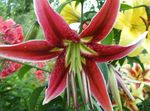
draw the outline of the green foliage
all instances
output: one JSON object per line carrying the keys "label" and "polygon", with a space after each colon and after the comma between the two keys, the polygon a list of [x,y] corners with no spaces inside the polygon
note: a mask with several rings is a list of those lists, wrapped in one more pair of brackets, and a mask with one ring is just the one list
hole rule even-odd
{"label": "green foliage", "polygon": [[129,5],[125,4],[122,3],[120,9],[120,10],[124,10],[122,11],[127,10],[134,8]]}
{"label": "green foliage", "polygon": [[102,45],[103,44],[109,45],[113,43],[114,35],[114,31],[112,30],[108,36],[102,41]]}
{"label": "green foliage", "polygon": [[36,87],[40,85],[39,83],[34,80],[34,76],[30,75],[30,78],[25,78],[22,80],[18,79],[17,75],[15,74],[13,75],[12,76],[2,80],[0,80],[0,111],[28,111],[28,107],[27,105],[29,97],[29,96],[32,92],[32,90]]}
{"label": "green foliage", "polygon": [[39,25],[37,21],[35,21],[31,26],[25,37],[25,40],[32,40],[36,38],[38,34],[39,30]]}
{"label": "green foliage", "polygon": [[37,88],[33,91],[31,95],[28,103],[29,107],[29,111],[35,111],[35,107],[37,103],[39,97],[44,88],[45,87],[39,87]]}
{"label": "green foliage", "polygon": [[149,111],[150,107],[150,93],[149,91],[148,98],[142,101],[142,103],[138,104],[138,106],[140,110],[141,111]]}
{"label": "green foliage", "polygon": [[108,67],[106,63],[99,63],[98,65],[102,72],[106,82],[107,85],[108,83],[108,79],[109,71]]}
{"label": "green foliage", "polygon": [[31,71],[29,70],[33,67],[27,65],[23,65],[25,66],[22,66],[18,72],[18,75],[19,79],[23,79],[24,75],[29,71]]}
{"label": "green foliage", "polygon": [[132,65],[134,64],[132,63],[138,63],[140,65],[143,70],[145,70],[144,65],[138,57],[127,57],[128,61],[129,64]]}

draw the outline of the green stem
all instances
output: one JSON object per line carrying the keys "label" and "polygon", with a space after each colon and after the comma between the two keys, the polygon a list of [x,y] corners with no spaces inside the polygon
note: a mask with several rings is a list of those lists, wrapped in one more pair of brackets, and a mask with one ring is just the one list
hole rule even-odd
{"label": "green stem", "polygon": [[134,7],[132,8],[135,8],[146,7],[146,5],[139,5]]}
{"label": "green stem", "polygon": [[42,70],[42,71],[50,73],[50,71],[37,67],[29,64],[17,61],[14,60],[6,59],[17,63],[24,65],[34,68],[38,70]]}
{"label": "green stem", "polygon": [[83,16],[84,18],[83,13],[83,3],[81,3],[81,16],[80,21],[81,25],[80,23],[80,28],[79,33],[81,33],[83,28]]}

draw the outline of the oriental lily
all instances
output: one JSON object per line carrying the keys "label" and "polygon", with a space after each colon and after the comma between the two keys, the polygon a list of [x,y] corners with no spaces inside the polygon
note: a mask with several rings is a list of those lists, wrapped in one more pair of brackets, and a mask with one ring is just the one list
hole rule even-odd
{"label": "oriental lily", "polygon": [[39,61],[48,60],[57,57],[56,63],[54,68],[50,76],[50,78],[46,92],[46,95],[44,101],[44,105],[58,96],[63,92],[67,85],[67,81],[71,81],[73,89],[73,93],[75,91],[74,84],[75,73],[76,74],[81,77],[81,73],[84,72],[88,82],[90,90],[93,96],[104,109],[106,111],[113,111],[112,106],[108,95],[106,86],[104,78],[102,73],[95,62],[105,62],[118,59],[123,57],[135,49],[138,44],[144,39],[147,33],[146,32],[136,41],[127,46],[109,45],[111,46],[99,44],[98,42],[105,38],[112,28],[116,18],[118,12],[119,6],[119,0],[107,0],[101,9],[97,14],[92,20],[88,27],[79,34],[72,30],[70,28],[67,24],[50,6],[47,0],[34,0],[34,5],[35,11],[38,21],[44,32],[45,38],[47,40],[35,40],[29,41],[15,45],[0,45],[0,56],[5,58],[14,59],[20,61]]}

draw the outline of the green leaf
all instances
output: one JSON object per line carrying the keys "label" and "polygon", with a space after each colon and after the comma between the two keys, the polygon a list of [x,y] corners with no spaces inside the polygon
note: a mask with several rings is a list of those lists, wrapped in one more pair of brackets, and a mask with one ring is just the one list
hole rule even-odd
{"label": "green leaf", "polygon": [[28,106],[29,104],[29,111],[35,111],[35,108],[39,97],[44,88],[44,86],[40,87],[39,87],[34,90],[31,95],[29,101]]}
{"label": "green leaf", "polygon": [[31,70],[30,69],[33,67],[27,65],[23,65],[25,66],[22,66],[18,72],[18,75],[19,79],[22,79],[27,72]]}
{"label": "green leaf", "polygon": [[121,4],[120,10],[128,10],[133,8],[133,7],[127,4]]}
{"label": "green leaf", "polygon": [[102,72],[106,82],[107,85],[108,83],[108,77],[109,71],[108,67],[106,63],[99,63],[98,65]]}
{"label": "green leaf", "polygon": [[150,6],[145,6],[147,15],[148,16],[148,20],[150,20]]}
{"label": "green leaf", "polygon": [[97,12],[95,11],[87,11],[89,12],[85,12],[83,16],[84,17],[83,20],[84,18],[84,23],[88,21],[92,21],[91,20]]}
{"label": "green leaf", "polygon": [[140,65],[144,72],[145,69],[143,64],[138,57],[128,57],[127,55],[128,63],[131,65],[133,65],[133,63],[138,63]]}
{"label": "green leaf", "polygon": [[60,96],[58,96],[58,97],[54,99],[47,104],[43,105],[42,104],[43,101],[40,102],[42,103],[38,106],[38,110],[36,111],[69,111],[67,110],[66,109],[66,101],[64,101],[64,99]]}
{"label": "green leaf", "polygon": [[25,40],[31,40],[36,38],[39,30],[39,25],[37,21],[35,21],[30,28],[26,35]]}
{"label": "green leaf", "polygon": [[119,64],[122,66],[124,63],[126,59],[126,57],[125,57],[121,59],[119,59]]}
{"label": "green leaf", "polygon": [[110,34],[102,41],[102,45],[103,44],[109,45],[112,44],[114,37],[114,31],[112,30]]}
{"label": "green leaf", "polygon": [[114,33],[114,40],[115,44],[119,44],[120,40],[121,30],[115,29],[113,29]]}

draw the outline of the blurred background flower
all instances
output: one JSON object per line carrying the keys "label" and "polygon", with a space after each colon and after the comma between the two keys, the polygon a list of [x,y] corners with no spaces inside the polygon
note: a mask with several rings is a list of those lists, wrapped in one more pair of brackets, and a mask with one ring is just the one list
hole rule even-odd
{"label": "blurred background flower", "polygon": [[[137,38],[140,34],[147,30],[148,31],[149,31],[148,35],[143,44],[132,53],[128,56],[136,56],[142,52],[145,48],[149,53],[150,51],[150,46],[149,48],[150,40],[150,29],[148,25],[147,27],[145,23],[149,22],[148,20],[148,16],[146,10],[146,8],[142,5],[150,6],[150,0],[121,0],[122,2],[123,3],[128,5],[132,7],[134,7],[133,8],[123,11],[120,12],[116,23],[115,28],[121,30],[120,43],[118,44],[126,45]],[[135,8],[136,7],[138,8]]]}

